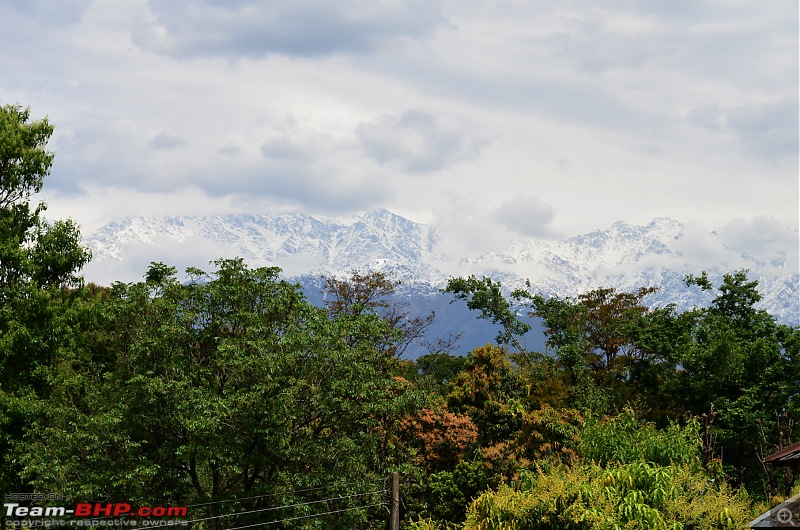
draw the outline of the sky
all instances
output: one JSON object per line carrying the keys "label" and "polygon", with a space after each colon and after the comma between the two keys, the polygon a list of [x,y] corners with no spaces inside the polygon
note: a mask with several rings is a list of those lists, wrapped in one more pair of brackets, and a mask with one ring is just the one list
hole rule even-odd
{"label": "sky", "polygon": [[798,252],[798,2],[786,0],[602,0],[596,1],[354,0],[345,2],[226,0],[0,0],[0,103],[29,106],[33,118],[47,117],[56,129],[49,145],[57,157],[42,194],[52,218],[73,218],[86,234],[113,220],[127,216],[297,212],[342,217],[383,207],[413,220],[434,225],[442,237],[442,251],[455,254],[503,249],[509,242],[532,237],[559,239],[612,225],[617,220],[640,224],[662,216],[724,235],[731,243],[759,254],[782,248]]}

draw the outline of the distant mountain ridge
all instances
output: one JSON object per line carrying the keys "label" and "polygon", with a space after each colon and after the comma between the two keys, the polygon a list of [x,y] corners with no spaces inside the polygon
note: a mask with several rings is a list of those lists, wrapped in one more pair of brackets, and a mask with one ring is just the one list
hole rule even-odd
{"label": "distant mountain ridge", "polygon": [[361,256],[378,256],[382,259],[393,259],[405,264],[417,261],[433,251],[436,237],[431,227],[415,223],[385,210],[375,210],[349,223],[337,219],[294,213],[267,215],[232,215],[201,217],[167,217],[163,218],[141,217],[127,218],[107,224],[84,239],[95,253],[95,259],[124,259],[124,246],[132,244],[145,244],[157,246],[164,243],[181,242],[194,238],[233,244],[247,260],[259,265],[267,265],[292,255],[302,254],[317,257],[325,268],[347,268]]}
{"label": "distant mountain ridge", "polygon": [[113,265],[137,262],[141,274],[148,261],[163,261],[180,267],[197,266],[221,256],[239,256],[252,266],[281,266],[289,277],[316,276],[323,274],[345,275],[353,270],[388,270],[404,284],[404,289],[419,294],[437,292],[451,275],[486,274],[510,288],[523,286],[527,278],[533,289],[547,295],[574,296],[601,286],[629,290],[644,286],[658,286],[660,291],[646,300],[655,306],[674,302],[680,310],[707,304],[711,296],[683,285],[684,274],[701,272],[692,254],[693,245],[711,249],[723,262],[703,267],[713,278],[743,268],[751,269],[750,277],[759,280],[763,307],[785,323],[800,324],[799,292],[800,274],[785,268],[787,251],[760,260],[745,252],[727,246],[714,232],[702,233],[700,241],[684,237],[685,225],[671,218],[658,218],[643,226],[617,221],[610,228],[559,240],[530,239],[514,243],[504,252],[489,252],[473,256],[453,257],[436,252],[439,237],[433,227],[411,221],[382,208],[357,217],[342,219],[294,213],[266,215],[234,215],[199,217],[134,217],[113,222],[84,237],[95,258],[86,273],[90,280],[103,269],[114,269]]}

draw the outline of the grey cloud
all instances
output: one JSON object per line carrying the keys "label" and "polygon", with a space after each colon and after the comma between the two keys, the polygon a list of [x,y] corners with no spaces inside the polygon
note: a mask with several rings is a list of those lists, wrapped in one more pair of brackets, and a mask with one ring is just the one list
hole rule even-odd
{"label": "grey cloud", "polygon": [[797,22],[798,6],[796,2],[788,3],[781,0],[764,0],[760,2],[700,2],[689,0],[658,2],[639,0],[631,4],[632,11],[646,17],[653,17],[665,30],[654,36],[651,50],[657,55],[658,63],[674,71],[701,77],[708,83],[713,82],[734,85],[739,90],[755,89],[759,93],[764,86],[796,84],[798,73]]}
{"label": "grey cloud", "polygon": [[[76,68],[70,66],[71,57],[70,52],[75,43],[70,37],[80,23],[91,4],[91,0],[68,0],[52,2],[48,0],[0,0],[0,90],[3,104],[11,101],[33,106],[39,101],[47,101],[51,106],[42,112],[54,112],[56,106],[63,106],[62,94],[69,89],[66,83],[74,77]],[[83,49],[74,55],[84,54]],[[86,60],[86,56],[80,55],[81,60]],[[71,92],[70,97],[74,98],[75,94]]]}
{"label": "grey cloud", "polygon": [[[713,3],[703,2],[699,2],[695,0],[667,0],[665,1],[639,0],[627,2],[628,7],[637,12],[653,15],[675,22],[691,23],[710,17],[718,16],[727,10],[729,13],[731,5],[726,6],[725,3],[719,3],[715,7]],[[613,0],[609,0],[604,3],[610,6],[617,6],[620,4]],[[719,6],[719,10],[714,8]]]}
{"label": "grey cloud", "polygon": [[284,136],[264,141],[260,148],[262,155],[268,158],[296,158],[301,157],[302,153],[298,146],[287,137]]}
{"label": "grey cloud", "polygon": [[[189,187],[202,190],[212,199],[234,198],[238,204],[252,204],[256,209],[262,200],[277,201],[294,210],[324,213],[339,213],[371,209],[384,204],[394,197],[391,185],[385,181],[362,176],[332,174],[289,159],[272,159],[262,164],[247,163],[229,155],[221,155],[217,164],[204,160],[203,166],[188,163],[176,172],[157,171],[149,162],[137,166],[130,163],[113,163],[113,155],[109,155],[101,159],[77,158],[61,164],[56,163],[51,177],[52,181],[47,183],[48,189],[64,194],[82,193],[83,186],[90,184],[113,187],[126,186],[136,190],[150,192],[168,192]],[[147,155],[133,158],[147,159]]]}
{"label": "grey cloud", "polygon": [[47,0],[27,0],[23,1],[5,0],[0,0],[0,15],[6,14],[0,18],[9,19],[8,14],[12,12],[40,23],[63,25],[73,25],[80,21],[84,13],[91,6],[91,0],[61,0],[54,2]]}
{"label": "grey cloud", "polygon": [[314,56],[338,53],[368,53],[386,41],[401,38],[419,38],[431,34],[444,20],[439,1],[364,0],[345,3],[334,3],[317,0],[299,0],[292,2],[259,2],[254,0],[177,2],[169,0],[149,0],[151,18],[140,23],[133,31],[133,38],[138,45],[158,53],[184,58],[203,56],[242,57],[261,57],[271,54]]}
{"label": "grey cloud", "polygon": [[661,156],[662,152],[660,148],[656,145],[651,143],[640,143],[636,144],[630,148],[631,152],[644,157],[649,158],[657,157]]}
{"label": "grey cloud", "polygon": [[[370,68],[414,79],[415,87],[450,99],[519,112],[534,112],[561,120],[653,139],[674,127],[681,116],[675,110],[685,106],[684,100],[694,94],[702,95],[707,86],[731,87],[734,93],[746,88],[756,93],[775,93],[774,87],[796,85],[797,72],[784,40],[788,31],[779,31],[775,38],[769,37],[778,25],[793,20],[789,9],[772,2],[769,8],[746,3],[730,8],[723,3],[693,2],[604,1],[587,4],[569,1],[557,4],[542,2],[510,5],[505,3],[490,14],[489,20],[508,18],[507,24],[517,31],[502,40],[504,47],[485,68],[471,70],[445,57],[368,57]],[[479,34],[469,35],[464,31],[460,38],[480,43],[484,39],[488,50],[496,41]],[[531,19],[530,27],[521,27],[518,21]]]}
{"label": "grey cloud", "polygon": [[[45,185],[58,193],[80,193],[84,184],[100,184],[110,186],[127,186],[143,188],[144,177],[150,173],[149,159],[152,152],[146,148],[147,142],[138,137],[132,126],[98,123],[94,123],[75,130],[68,136],[57,136],[53,144],[56,154],[51,175]],[[161,185],[168,184],[164,178]]]}
{"label": "grey cloud", "polygon": [[322,213],[341,213],[369,209],[384,204],[394,196],[390,186],[384,181],[361,176],[322,174],[305,165],[283,160],[278,163],[236,171],[235,178],[222,178],[218,172],[209,172],[195,179],[194,184],[200,186],[212,196],[233,196],[244,202],[257,201],[261,198],[276,199],[298,211],[310,211]]}
{"label": "grey cloud", "polygon": [[727,120],[728,126],[737,133],[745,149],[767,160],[773,161],[788,156],[798,157],[798,145],[800,141],[798,118],[799,108],[797,96],[767,102],[759,105],[752,105],[732,110],[729,114]]}
{"label": "grey cloud", "polygon": [[725,109],[714,106],[699,107],[690,111],[687,117],[691,124],[713,132],[729,131],[735,134],[745,150],[766,161],[774,161],[789,156],[797,156],[800,141],[798,115],[800,108],[796,97],[785,97],[780,99],[774,99],[763,103]]}
{"label": "grey cloud", "polygon": [[[527,114],[531,113],[608,130],[648,134],[662,129],[665,119],[663,109],[651,109],[648,113],[631,105],[632,101],[615,86],[603,83],[587,82],[585,78],[559,75],[563,68],[557,60],[558,66],[543,60],[516,61],[515,70],[504,75],[487,75],[484,71],[469,70],[432,59],[424,61],[391,61],[383,58],[368,61],[371,69],[414,80],[415,88],[445,98],[471,105]],[[549,48],[551,42],[537,42],[530,46]],[[499,56],[498,61],[502,64],[506,60]]]}
{"label": "grey cloud", "polygon": [[225,145],[218,148],[216,153],[222,154],[228,156],[235,156],[241,154],[241,148],[238,144],[230,143]]}
{"label": "grey cloud", "polygon": [[96,124],[60,138],[54,147],[57,153],[52,174],[46,184],[48,189],[61,194],[82,193],[85,186],[124,187],[147,192],[166,192],[189,187],[200,189],[213,198],[236,197],[236,201],[257,203],[261,200],[275,199],[301,211],[339,212],[368,209],[385,204],[393,195],[391,183],[383,179],[372,178],[357,166],[346,170],[339,169],[337,146],[332,139],[322,136],[306,142],[296,142],[280,134],[264,142],[255,153],[230,142],[212,156],[205,156],[203,145],[193,142],[179,151],[164,148],[175,143],[174,133],[159,134],[154,138],[140,130],[136,122],[121,119],[109,124]]}
{"label": "grey cloud", "polygon": [[725,120],[720,108],[716,106],[706,106],[693,109],[688,113],[687,118],[692,125],[711,131],[722,131],[725,127]]}
{"label": "grey cloud", "polygon": [[586,9],[585,18],[578,20],[569,30],[556,33],[553,37],[558,46],[553,46],[559,54],[573,61],[579,70],[591,73],[598,73],[611,68],[641,68],[650,53],[646,41],[641,35],[624,35],[620,33],[607,30],[604,26],[601,17]]}
{"label": "grey cloud", "polygon": [[160,130],[153,138],[150,143],[151,146],[157,149],[164,150],[169,150],[180,146],[186,143],[185,139],[172,131],[164,130]]}
{"label": "grey cloud", "polygon": [[520,195],[504,201],[493,213],[494,218],[511,230],[530,237],[545,238],[552,238],[561,237],[561,234],[554,232],[550,226],[555,216],[555,212],[553,208],[536,197],[528,195]]}
{"label": "grey cloud", "polygon": [[458,118],[451,116],[437,116],[421,111],[410,111],[401,116],[383,116],[369,123],[362,123],[358,125],[356,132],[368,154],[380,163],[394,165],[408,172],[419,173],[439,170],[451,163],[475,157],[483,146],[488,143],[488,139],[475,137],[468,133],[465,124]]}

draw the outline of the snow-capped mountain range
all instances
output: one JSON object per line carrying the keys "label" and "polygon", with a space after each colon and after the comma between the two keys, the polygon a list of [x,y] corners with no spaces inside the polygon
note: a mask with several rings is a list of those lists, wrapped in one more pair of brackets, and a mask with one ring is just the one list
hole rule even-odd
{"label": "snow-capped mountain range", "polygon": [[683,275],[707,270],[712,277],[744,268],[749,269],[751,278],[758,279],[763,307],[787,324],[800,324],[800,276],[788,249],[760,258],[726,244],[713,232],[703,232],[668,218],[658,218],[643,226],[618,221],[608,228],[561,240],[529,239],[512,244],[506,251],[466,256],[449,256],[436,251],[440,239],[433,227],[414,222],[381,208],[347,220],[293,213],[266,215],[235,215],[202,217],[128,218],[112,222],[84,238],[95,258],[85,271],[88,279],[102,283],[139,280],[150,261],[161,261],[179,267],[200,266],[220,257],[242,257],[251,266],[280,266],[289,277],[318,277],[322,274],[345,275],[354,270],[388,270],[403,283],[404,289],[431,294],[439,291],[449,277],[473,274],[490,276],[509,288],[522,287],[527,279],[534,290],[549,295],[574,296],[598,287],[615,287],[624,291],[644,286],[660,286],[660,291],[646,300],[654,306],[673,302],[682,310],[708,303],[712,295],[684,286]]}

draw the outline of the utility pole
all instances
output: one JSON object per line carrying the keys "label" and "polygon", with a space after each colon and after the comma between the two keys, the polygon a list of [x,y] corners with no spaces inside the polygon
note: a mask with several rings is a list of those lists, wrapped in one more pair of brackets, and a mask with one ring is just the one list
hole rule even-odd
{"label": "utility pole", "polygon": [[392,472],[391,476],[389,492],[390,496],[390,513],[389,530],[399,530],[400,500],[399,477],[399,472]]}

